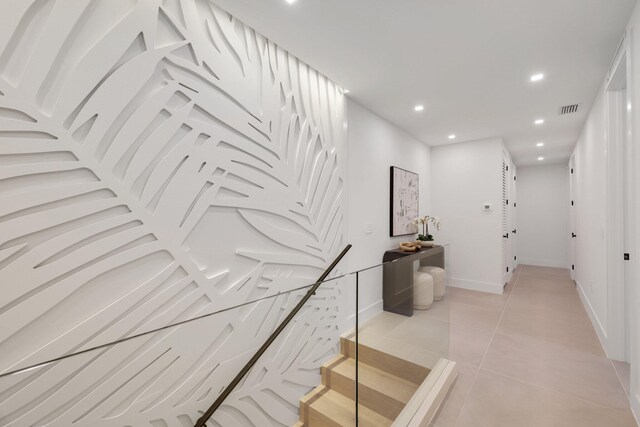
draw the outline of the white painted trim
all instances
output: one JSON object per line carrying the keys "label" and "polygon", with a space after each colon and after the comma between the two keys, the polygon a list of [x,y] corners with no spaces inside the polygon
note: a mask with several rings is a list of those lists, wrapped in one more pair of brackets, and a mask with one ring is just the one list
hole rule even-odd
{"label": "white painted trim", "polygon": [[429,426],[434,418],[457,377],[456,363],[446,359],[440,359],[406,405],[393,423],[391,427],[425,427]]}
{"label": "white painted trim", "polygon": [[[364,308],[359,310],[359,323],[361,324],[365,322],[373,317],[379,313],[383,311],[383,300],[380,300]],[[355,320],[355,313],[350,315],[349,315],[345,321],[345,324],[342,330],[353,329]]]}
{"label": "white painted trim", "polygon": [[[566,261],[550,260],[545,260],[529,258],[522,258],[519,262],[521,265],[526,265],[557,268],[561,268],[565,269],[568,268]],[[569,268],[570,270],[570,265]]]}
{"label": "white painted trim", "polygon": [[438,378],[436,382],[427,395],[408,426],[409,427],[429,427],[443,403],[457,377],[456,363],[448,360],[442,374]]}
{"label": "white painted trim", "polygon": [[581,284],[576,280],[577,289],[578,293],[588,315],[599,339],[599,340],[605,351],[605,354],[607,351],[607,334],[606,330],[602,325],[592,306],[583,290]]}
{"label": "white painted trim", "polygon": [[[627,99],[623,98],[620,92],[611,92],[607,86],[605,104],[607,160],[606,169],[606,192],[607,196],[606,223],[606,238],[607,260],[606,264],[607,282],[607,323],[610,332],[605,346],[605,350],[608,357],[615,360],[626,360],[626,329],[625,269],[624,261],[621,254],[625,252],[624,243],[624,178],[623,174],[625,153],[623,149],[627,143],[623,115],[627,114]],[[626,69],[619,71],[617,67],[622,59],[626,59],[626,50],[622,49],[617,62],[616,69],[612,69],[609,79],[613,78],[616,72],[622,72],[626,73]]]}
{"label": "white painted trim", "polygon": [[[638,52],[638,31],[634,24],[640,21],[640,6],[637,6],[630,25],[627,30],[627,47],[628,51],[627,64],[627,74],[628,82],[627,89],[633,103],[633,107],[628,118],[627,125],[628,137],[632,147],[637,147],[639,121],[637,100],[640,100],[640,83],[637,78],[638,67],[637,63],[640,59],[636,56]],[[630,317],[631,335],[630,351],[631,355],[631,388],[630,392],[631,409],[640,425],[640,376],[639,372],[640,366],[640,331],[640,314],[639,310],[633,310]],[[640,173],[635,167],[633,174],[634,197],[632,197],[633,223],[636,227],[640,227]],[[640,303],[640,286],[638,280],[640,276],[640,270],[637,266],[630,273],[632,286],[630,295],[632,307],[638,307]],[[631,253],[637,253],[640,248],[640,235],[634,230],[633,236],[636,236],[631,241],[630,249]],[[640,164],[640,150],[633,148],[633,161],[635,165]]]}
{"label": "white painted trim", "polygon": [[496,283],[483,282],[456,278],[450,277],[449,280],[448,286],[470,290],[490,293],[497,294],[501,295],[504,290],[504,284]]}

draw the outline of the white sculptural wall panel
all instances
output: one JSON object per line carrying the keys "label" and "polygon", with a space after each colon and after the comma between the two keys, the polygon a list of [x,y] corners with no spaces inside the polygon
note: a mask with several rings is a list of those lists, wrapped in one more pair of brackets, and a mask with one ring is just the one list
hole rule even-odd
{"label": "white sculptural wall panel", "polygon": [[[344,246],[345,112],[341,88],[206,0],[0,0],[0,374],[311,283]],[[190,426],[300,298],[300,291],[44,366],[0,379],[0,426]],[[293,325],[260,362],[211,421],[210,425],[290,425],[297,417],[298,398],[320,381],[317,368],[337,347],[338,326],[344,315],[338,282],[322,287]]]}

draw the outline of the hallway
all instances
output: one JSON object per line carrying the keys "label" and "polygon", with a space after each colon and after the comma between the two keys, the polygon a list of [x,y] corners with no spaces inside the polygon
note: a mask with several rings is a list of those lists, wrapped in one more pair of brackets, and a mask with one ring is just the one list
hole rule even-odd
{"label": "hallway", "polygon": [[387,1],[383,0],[2,0],[0,8],[0,427],[207,427],[283,427],[298,422],[345,427],[362,414],[361,424],[435,427],[640,426],[640,203],[640,0]]}
{"label": "hallway", "polygon": [[[459,379],[435,423],[436,427],[520,426],[636,426],[622,383],[629,381],[624,372],[624,364],[615,364],[606,358],[567,270],[520,265],[502,297],[451,288],[450,298],[452,330],[451,357],[458,362]],[[477,314],[466,318],[460,313],[472,306]]]}
{"label": "hallway", "polygon": [[361,327],[361,340],[366,344],[430,367],[439,356],[439,350],[447,339],[434,331],[447,329],[445,322],[450,321],[450,359],[457,362],[458,378],[434,422],[433,427],[523,427],[530,426],[587,427],[635,427],[636,423],[629,408],[628,394],[629,384],[628,365],[607,359],[567,270],[520,265],[502,296],[449,287],[447,299],[426,311],[418,311],[410,318],[384,312]]}

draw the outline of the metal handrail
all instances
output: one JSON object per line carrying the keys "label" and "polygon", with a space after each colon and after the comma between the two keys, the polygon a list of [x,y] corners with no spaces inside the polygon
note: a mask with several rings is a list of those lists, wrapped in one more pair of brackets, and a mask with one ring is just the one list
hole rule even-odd
{"label": "metal handrail", "polygon": [[218,397],[208,410],[199,418],[194,427],[205,427],[207,422],[213,414],[241,381],[244,376],[248,373],[258,360],[262,356],[283,330],[284,330],[315,292],[351,248],[352,244],[348,244],[319,278],[302,299],[269,337],[265,342]]}

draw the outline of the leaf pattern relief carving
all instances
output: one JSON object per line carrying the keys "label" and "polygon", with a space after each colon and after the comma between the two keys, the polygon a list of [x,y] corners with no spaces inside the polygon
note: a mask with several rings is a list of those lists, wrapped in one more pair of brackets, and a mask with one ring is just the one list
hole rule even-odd
{"label": "leaf pattern relief carving", "polygon": [[[207,0],[0,0],[0,326],[0,372],[10,371],[311,283],[344,245],[345,104],[341,88]],[[0,426],[191,426],[303,294],[296,292],[54,363],[0,380]],[[318,367],[337,349],[339,327],[345,315],[339,281],[325,285],[210,421],[210,425],[237,426],[291,425],[297,418],[298,399],[320,381]]]}

